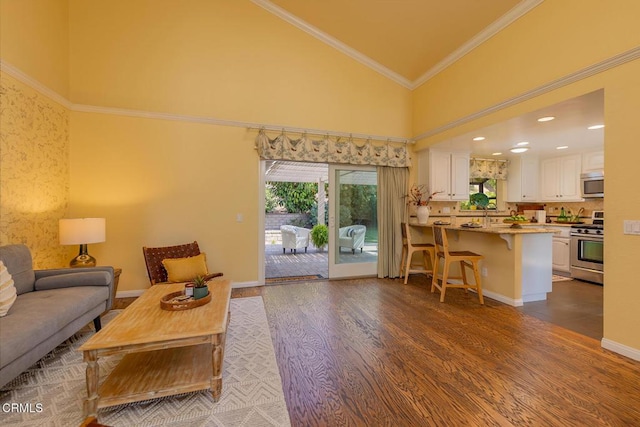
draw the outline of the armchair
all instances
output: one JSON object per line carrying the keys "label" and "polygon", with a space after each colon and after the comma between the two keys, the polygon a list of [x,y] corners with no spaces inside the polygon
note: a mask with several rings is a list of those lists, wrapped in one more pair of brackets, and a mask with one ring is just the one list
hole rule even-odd
{"label": "armchair", "polygon": [[356,249],[360,249],[361,253],[362,253],[364,245],[366,229],[366,226],[362,225],[350,225],[352,226],[343,227],[339,229],[339,249],[346,248],[351,249],[354,255]]}
{"label": "armchair", "polygon": [[[151,285],[169,283],[168,273],[162,261],[166,259],[171,259],[195,257],[201,254],[197,241],[190,243],[181,245],[162,247],[143,247],[143,253]],[[214,273],[210,274],[206,273],[205,278],[206,280],[223,275],[223,273]]]}
{"label": "armchair", "polygon": [[310,230],[305,228],[291,225],[282,225],[280,228],[282,236],[282,243],[283,253],[286,253],[286,248],[295,253],[298,248],[299,249],[304,248],[306,254],[309,243]]}

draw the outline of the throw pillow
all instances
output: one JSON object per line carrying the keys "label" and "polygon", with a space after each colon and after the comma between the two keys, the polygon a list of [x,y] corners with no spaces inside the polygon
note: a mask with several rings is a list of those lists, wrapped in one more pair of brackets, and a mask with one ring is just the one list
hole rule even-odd
{"label": "throw pillow", "polygon": [[196,276],[204,276],[208,274],[208,270],[206,264],[206,256],[204,252],[196,256],[183,258],[168,258],[163,260],[162,263],[167,272],[169,282],[184,282],[193,280]]}
{"label": "throw pillow", "polygon": [[11,275],[2,261],[0,261],[0,317],[6,316],[9,310],[15,301],[17,297],[16,289]]}
{"label": "throw pillow", "polygon": [[355,232],[356,231],[352,228],[349,228],[347,231],[347,236],[349,237],[353,237],[353,236]]}

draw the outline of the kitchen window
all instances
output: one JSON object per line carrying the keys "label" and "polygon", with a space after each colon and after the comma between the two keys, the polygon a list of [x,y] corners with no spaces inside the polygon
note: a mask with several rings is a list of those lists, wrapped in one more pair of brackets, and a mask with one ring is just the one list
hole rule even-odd
{"label": "kitchen window", "polygon": [[[484,193],[489,199],[488,210],[496,210],[498,194],[498,187],[496,179],[480,178],[471,178],[469,185],[469,195],[477,193]],[[460,209],[463,210],[468,210],[472,209],[470,201],[461,202]]]}

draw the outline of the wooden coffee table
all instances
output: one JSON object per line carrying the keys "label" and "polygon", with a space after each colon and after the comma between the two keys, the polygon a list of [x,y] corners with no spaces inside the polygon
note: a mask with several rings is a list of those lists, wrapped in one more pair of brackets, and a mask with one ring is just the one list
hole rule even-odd
{"label": "wooden coffee table", "polygon": [[[208,304],[185,311],[168,311],[160,309],[160,300],[164,295],[184,289],[184,284],[156,285],[149,289],[120,314],[80,347],[86,363],[87,398],[84,404],[84,416],[96,416],[99,408],[207,389],[211,390],[215,402],[219,400],[222,386],[222,368],[227,324],[229,320],[230,282],[226,280],[215,280],[208,283],[212,298]],[[124,354],[123,358],[110,375],[99,385],[100,380],[98,360],[101,356]]]}

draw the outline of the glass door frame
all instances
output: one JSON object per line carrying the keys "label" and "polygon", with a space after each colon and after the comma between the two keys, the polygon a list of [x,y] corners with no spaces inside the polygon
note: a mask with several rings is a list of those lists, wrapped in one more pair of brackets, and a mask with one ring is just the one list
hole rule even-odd
{"label": "glass door frame", "polygon": [[377,172],[376,166],[361,166],[342,164],[329,164],[329,243],[328,247],[329,257],[329,278],[333,279],[355,277],[377,276],[377,259],[373,262],[339,263],[339,252],[338,239],[339,228],[340,208],[338,188],[339,182],[338,171],[358,171]]}

